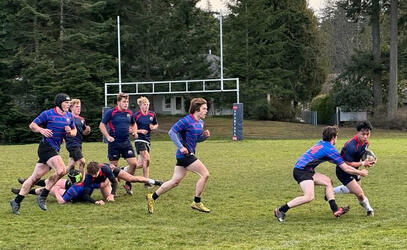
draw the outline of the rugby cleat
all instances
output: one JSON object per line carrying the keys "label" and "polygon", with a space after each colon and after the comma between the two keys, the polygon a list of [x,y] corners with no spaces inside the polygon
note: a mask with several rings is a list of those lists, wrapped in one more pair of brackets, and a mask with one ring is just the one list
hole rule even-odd
{"label": "rugby cleat", "polygon": [[344,207],[340,207],[337,211],[333,213],[334,217],[337,217],[338,218],[349,211],[350,209],[350,207],[348,206]]}
{"label": "rugby cleat", "polygon": [[204,206],[205,205],[201,202],[197,203],[193,201],[191,205],[191,208],[197,210],[201,212],[208,213],[210,213],[210,209]]}
{"label": "rugby cleat", "polygon": [[133,193],[131,185],[130,185],[127,183],[123,185],[123,186],[125,190],[128,195],[133,195]]}
{"label": "rugby cleat", "polygon": [[46,201],[46,197],[45,197],[41,195],[39,195],[37,199],[37,203],[40,209],[44,210],[45,211],[47,210]]}
{"label": "rugby cleat", "polygon": [[153,213],[154,209],[154,199],[152,198],[152,194],[148,194],[146,195],[147,205],[147,212],[151,214]]}
{"label": "rugby cleat", "polygon": [[20,205],[21,204],[17,203],[14,199],[10,201],[11,208],[13,213],[17,215],[19,215],[20,214],[19,209],[20,209]]}
{"label": "rugby cleat", "polygon": [[18,178],[18,182],[21,184],[22,184],[27,180],[24,178]]}
{"label": "rugby cleat", "polygon": [[161,186],[164,182],[165,181],[156,180],[155,181],[154,185],[157,186]]}
{"label": "rugby cleat", "polygon": [[285,213],[281,211],[277,208],[274,210],[274,214],[278,221],[280,222],[284,222],[285,214]]}
{"label": "rugby cleat", "polygon": [[20,190],[21,189],[16,188],[12,187],[14,188],[11,188],[11,192],[15,194],[19,194]]}
{"label": "rugby cleat", "polygon": [[370,217],[374,217],[374,211],[373,210],[369,210],[368,212],[367,210],[367,216]]}
{"label": "rugby cleat", "polygon": [[153,187],[152,186],[152,185],[148,183],[145,183],[144,186],[144,188],[148,189]]}

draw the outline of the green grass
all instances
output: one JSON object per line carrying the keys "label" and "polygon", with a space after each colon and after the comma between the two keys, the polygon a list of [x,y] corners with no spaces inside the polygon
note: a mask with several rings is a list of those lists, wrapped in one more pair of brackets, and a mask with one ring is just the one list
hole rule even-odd
{"label": "green grass", "polygon": [[[178,187],[165,194],[157,200],[154,214],[147,215],[144,197],[147,191],[139,184],[135,185],[135,196],[125,196],[123,188],[119,188],[116,201],[102,206],[87,204],[74,204],[58,205],[53,197],[48,198],[48,211],[42,211],[37,207],[35,196],[27,196],[22,204],[20,216],[12,215],[8,201],[14,197],[9,190],[13,186],[18,186],[17,177],[30,175],[36,160],[37,145],[0,146],[1,155],[0,164],[2,175],[0,179],[0,249],[209,249],[280,249],[284,248],[307,249],[404,249],[407,244],[406,196],[407,188],[405,181],[407,171],[405,167],[407,142],[405,133],[394,131],[374,131],[371,140],[371,148],[379,158],[378,164],[370,170],[368,178],[363,179],[363,187],[375,211],[375,217],[367,218],[364,211],[358,204],[356,198],[350,195],[337,195],[338,205],[351,205],[351,212],[338,219],[333,218],[328,205],[323,199],[323,189],[316,187],[316,199],[311,203],[288,211],[285,223],[279,224],[272,213],[273,209],[300,194],[298,186],[292,177],[292,168],[297,158],[319,138],[321,127],[285,123],[269,122],[254,123],[253,128],[248,128],[253,122],[246,123],[247,138],[256,133],[261,137],[261,130],[266,138],[280,138],[271,140],[246,140],[239,142],[229,140],[209,140],[197,146],[198,156],[209,169],[211,176],[203,196],[204,203],[213,211],[208,215],[190,209],[196,178],[191,172]],[[151,177],[165,180],[171,177],[174,164],[174,147],[172,142],[155,140],[152,146]],[[106,161],[106,145],[101,143],[86,143],[83,150],[87,160]],[[339,184],[335,177],[333,164],[325,163],[316,170],[332,177],[334,184]],[[207,125],[213,132],[228,127],[221,118],[208,120]],[[353,129],[344,129],[337,144],[338,149],[353,133]],[[100,192],[96,191],[93,197],[100,198]],[[67,155],[64,149],[62,155],[65,160]]]}

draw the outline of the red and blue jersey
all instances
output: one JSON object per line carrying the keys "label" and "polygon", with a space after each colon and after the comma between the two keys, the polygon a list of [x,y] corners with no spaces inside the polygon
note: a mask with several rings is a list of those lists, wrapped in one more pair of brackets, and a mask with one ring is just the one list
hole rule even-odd
{"label": "red and blue jersey", "polygon": [[100,168],[99,173],[97,177],[94,177],[90,174],[86,174],[83,184],[83,199],[92,203],[96,202],[90,197],[92,193],[94,188],[100,188],[100,184],[104,182],[107,178],[111,182],[112,188],[111,193],[114,194],[116,193],[117,185],[117,180],[116,180],[114,175],[110,168],[109,164],[105,163],[106,164],[100,164]]}
{"label": "red and blue jersey", "polygon": [[102,120],[102,122],[106,125],[107,125],[109,135],[113,137],[117,142],[124,141],[128,140],[129,136],[129,126],[134,124],[135,122],[132,111],[127,109],[122,111],[119,110],[117,106],[115,108],[108,110],[105,114]]}
{"label": "red and blue jersey", "polygon": [[339,153],[336,149],[330,142],[326,141],[320,141],[312,147],[301,156],[297,161],[294,168],[300,169],[313,170],[320,164],[326,161],[332,162],[337,165],[340,165],[344,163],[344,161]]}
{"label": "red and blue jersey", "polygon": [[[203,135],[203,131],[204,123],[202,120],[196,120],[192,114],[189,114],[181,119],[172,126],[170,130],[177,134],[178,134],[178,138],[181,144],[188,149],[189,153],[195,153],[196,144],[206,139]],[[183,158],[184,156],[180,151],[179,147],[176,152],[176,158]]]}
{"label": "red and blue jersey", "polygon": [[158,122],[157,123],[157,118],[155,113],[151,111],[148,111],[145,115],[140,111],[138,111],[138,112],[134,114],[134,118],[136,123],[137,123],[137,128],[146,130],[149,132],[146,134],[138,133],[138,138],[134,141],[139,141],[150,142],[150,135],[151,133],[150,124],[156,125]]}
{"label": "red and blue jersey", "polygon": [[70,136],[66,136],[65,141],[66,139],[66,147],[69,148],[79,146],[83,145],[82,144],[83,136],[83,132],[86,128],[86,123],[84,118],[80,116],[77,116],[73,115],[74,119],[74,122],[77,129],[77,133],[76,136],[72,137]]}
{"label": "red and blue jersey", "polygon": [[75,125],[73,115],[69,112],[64,112],[62,115],[57,112],[55,108],[43,111],[40,115],[35,118],[33,122],[42,127],[48,129],[52,131],[52,137],[43,137],[42,140],[48,142],[50,146],[59,152],[61,143],[62,143],[63,139],[66,135],[65,126],[69,126],[71,129],[75,129]]}
{"label": "red and blue jersey", "polygon": [[346,142],[341,151],[341,155],[345,162],[359,162],[368,147],[369,143],[363,143],[365,142],[359,140],[357,136],[358,135],[353,136],[350,140]]}

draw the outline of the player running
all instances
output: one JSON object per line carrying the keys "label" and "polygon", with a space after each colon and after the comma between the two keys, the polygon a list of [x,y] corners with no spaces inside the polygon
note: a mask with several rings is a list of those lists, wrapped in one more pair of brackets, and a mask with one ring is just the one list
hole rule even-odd
{"label": "player running", "polygon": [[201,119],[205,118],[207,113],[207,103],[205,99],[201,98],[195,98],[191,100],[189,111],[190,114],[182,118],[172,126],[172,127],[169,131],[169,136],[177,147],[176,156],[176,164],[171,180],[167,181],[156,191],[152,194],[147,194],[146,198],[147,200],[148,212],[153,213],[153,208],[155,200],[160,196],[178,185],[186,175],[188,171],[194,172],[200,176],[196,184],[195,196],[190,208],[203,212],[209,213],[210,211],[201,201],[201,196],[209,177],[209,172],[205,166],[195,155],[196,144],[205,140],[210,136],[209,130],[203,130],[204,124]]}
{"label": "player running", "polygon": [[29,126],[33,132],[39,133],[43,136],[38,148],[38,153],[39,159],[32,174],[23,184],[19,193],[14,199],[10,201],[12,212],[17,215],[19,214],[20,205],[25,196],[29,191],[32,185],[38,181],[43,176],[51,170],[49,169],[54,169],[55,173],[49,177],[45,187],[37,199],[38,206],[43,210],[47,210],[46,201],[48,194],[57,181],[64,176],[66,172],[66,168],[61,156],[59,154],[60,146],[64,137],[67,136],[75,136],[77,132],[72,114],[68,111],[71,99],[67,94],[60,93],[56,95],[54,103],[56,107],[42,112]]}
{"label": "player running", "polygon": [[70,104],[70,109],[72,114],[74,118],[75,125],[77,129],[77,134],[73,137],[68,136],[65,138],[66,142],[66,148],[69,153],[69,160],[67,168],[67,171],[74,169],[76,165],[79,165],[79,170],[81,173],[82,179],[85,175],[84,170],[86,161],[82,153],[82,145],[83,135],[87,135],[91,132],[90,126],[87,125],[84,118],[80,116],[81,110],[81,101],[78,99],[73,99]]}
{"label": "player running", "polygon": [[[140,109],[137,113],[134,114],[134,118],[137,124],[137,132],[138,136],[135,140],[135,148],[138,155],[139,155],[138,160],[138,167],[143,167],[143,176],[147,178],[149,177],[150,153],[149,155],[150,147],[150,137],[151,131],[157,129],[158,125],[157,118],[155,113],[149,110],[149,106],[150,104],[149,100],[145,97],[141,97],[137,99],[137,103]],[[146,182],[145,187],[151,187],[151,185]]]}
{"label": "player running", "polygon": [[[357,169],[360,167],[369,167],[374,165],[377,161],[375,158],[372,162],[368,159],[361,161],[362,157],[366,152],[369,145],[368,139],[370,138],[371,132],[373,128],[369,121],[362,121],[357,124],[356,128],[357,132],[356,135],[346,142],[341,151],[341,155],[345,162],[349,165]],[[337,178],[341,181],[342,185],[334,188],[334,193],[352,193],[356,196],[358,200],[360,205],[366,210],[367,216],[374,217],[374,211],[370,204],[368,199],[365,195],[361,186],[361,180],[360,176],[347,173],[338,166],[336,168],[336,174]]]}
{"label": "player running", "polygon": [[[117,97],[117,106],[114,108],[107,111],[104,116],[99,126],[101,132],[108,142],[108,158],[111,164],[118,166],[118,162],[121,156],[127,161],[128,165],[125,169],[125,171],[133,175],[137,166],[137,160],[131,143],[129,140],[129,133],[133,134],[137,139],[137,125],[135,122],[132,111],[128,109],[129,101],[129,96],[121,92]],[[132,194],[131,185],[129,181],[124,186],[128,194]],[[105,127],[108,126],[108,129]]]}
{"label": "player running", "polygon": [[299,185],[304,195],[295,198],[279,208],[274,209],[274,213],[279,222],[283,222],[286,212],[291,208],[310,202],[314,199],[314,185],[320,185],[325,186],[325,193],[331,209],[335,217],[339,217],[344,214],[349,210],[349,207],[338,207],[335,201],[334,196],[332,181],[328,176],[315,172],[315,168],[320,164],[326,161],[334,163],[347,173],[355,175],[367,176],[368,172],[366,169],[358,170],[346,164],[334,146],[337,139],[339,129],[335,126],[329,126],[324,128],[322,135],[322,140],[308,150],[299,158],[294,167],[293,176]]}

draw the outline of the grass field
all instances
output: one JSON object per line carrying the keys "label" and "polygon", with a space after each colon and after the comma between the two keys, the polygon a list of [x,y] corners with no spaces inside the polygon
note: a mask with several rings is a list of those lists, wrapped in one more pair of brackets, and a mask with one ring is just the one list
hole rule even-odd
{"label": "grass field", "polygon": [[[298,124],[250,121],[245,123],[245,138],[273,138],[261,140],[248,139],[240,142],[233,142],[229,139],[209,140],[198,145],[197,155],[209,169],[211,176],[203,196],[204,203],[213,211],[209,214],[200,213],[189,208],[194,192],[194,185],[197,177],[190,173],[179,186],[157,200],[154,215],[146,214],[145,190],[140,183],[135,186],[135,196],[126,196],[123,188],[119,187],[117,201],[101,206],[86,204],[76,204],[58,205],[53,197],[48,198],[48,212],[41,211],[36,205],[35,196],[27,196],[22,204],[20,216],[12,215],[8,201],[13,198],[10,188],[18,185],[17,178],[31,174],[36,157],[37,145],[0,146],[1,153],[0,166],[2,174],[0,178],[0,249],[195,249],[281,249],[285,248],[306,249],[405,249],[407,245],[407,208],[407,187],[405,183],[407,155],[407,136],[405,132],[374,130],[371,140],[371,148],[379,158],[378,164],[370,170],[368,177],[363,180],[364,190],[375,210],[375,217],[367,218],[364,211],[358,204],[356,198],[350,195],[337,195],[338,205],[351,205],[351,212],[338,219],[333,218],[328,205],[323,199],[323,188],[316,187],[316,199],[311,203],[291,210],[287,213],[286,222],[279,224],[272,213],[273,209],[300,194],[298,186],[292,177],[292,167],[298,157],[318,140],[322,128]],[[164,180],[171,177],[174,163],[174,147],[172,142],[154,140],[152,147],[151,177]],[[106,145],[101,143],[86,143],[83,150],[87,160],[106,161]],[[223,119],[208,119],[207,124],[214,138],[228,137],[230,126]],[[339,183],[335,177],[333,164],[325,163],[317,168],[318,171],[331,176],[335,184]],[[338,150],[353,133],[353,129],[342,129],[340,139],[337,144]],[[101,198],[100,192],[96,191],[93,196]],[[67,156],[65,149],[61,153],[65,160]]]}

